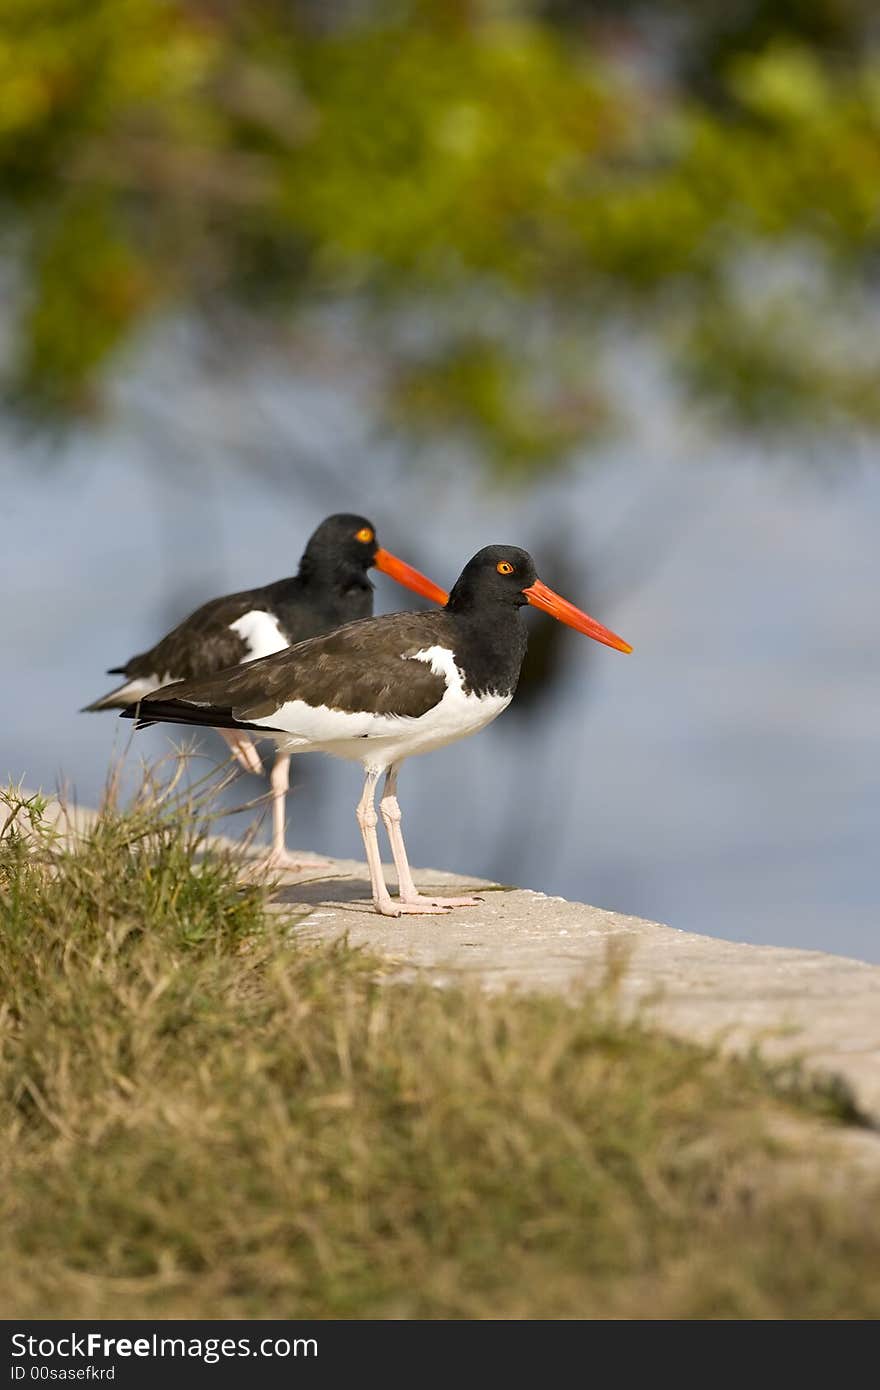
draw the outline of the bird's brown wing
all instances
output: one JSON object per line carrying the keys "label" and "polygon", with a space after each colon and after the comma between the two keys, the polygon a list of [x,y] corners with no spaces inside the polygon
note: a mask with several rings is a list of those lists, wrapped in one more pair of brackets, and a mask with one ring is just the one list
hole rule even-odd
{"label": "bird's brown wing", "polygon": [[[389,615],[361,620],[271,655],[200,680],[183,681],[161,689],[125,711],[127,717],[139,717],[142,722],[165,721],[203,724],[215,727],[249,727],[255,719],[269,721],[284,705],[300,699],[312,707],[326,706],[341,712],[420,717],[440,701],[446,690],[446,678],[433,670],[430,662],[414,659],[417,653],[434,646],[450,646],[443,613]],[[256,726],[268,731],[270,722]]]}
{"label": "bird's brown wing", "polygon": [[177,680],[198,679],[235,665],[247,658],[249,648],[238,632],[232,630],[231,624],[261,605],[263,590],[251,590],[210,600],[192,613],[150,649],[133,657],[117,671],[130,677],[168,677]]}

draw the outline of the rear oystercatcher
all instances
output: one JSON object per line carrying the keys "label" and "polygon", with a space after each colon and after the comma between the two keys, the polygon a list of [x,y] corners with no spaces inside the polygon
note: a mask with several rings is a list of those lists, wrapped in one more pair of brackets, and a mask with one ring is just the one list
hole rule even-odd
{"label": "rear oystercatcher", "polygon": [[[385,916],[439,911],[474,903],[477,899],[424,897],[416,890],[406,855],[396,790],[399,767],[408,756],[436,749],[484,728],[511,703],[528,641],[519,610],[528,602],[578,631],[628,653],[629,645],[540,582],[531,555],[513,546],[488,546],[473,557],[460,575],[442,612],[398,613],[360,621],[209,680],[184,682],[153,694],[122,712],[143,726],[159,720],[262,733],[274,739],[281,752],[321,751],[362,763],[367,776],[357,815],[364,841],[375,909]],[[375,790],[379,775],[386,774],[380,805],[398,877],[399,899],[392,901],[383,877],[376,829]]]}
{"label": "rear oystercatcher", "polygon": [[[447,593],[413,568],[378,546],[372,523],[359,515],[337,514],[326,518],[312,535],[303,554],[297,575],[258,588],[217,598],[204,604],[150,649],[108,673],[125,675],[125,682],[84,709],[89,712],[125,707],[174,681],[201,680],[240,663],[248,663],[372,614],[373,588],[367,572],[373,566],[424,597],[443,605]],[[290,751],[279,746],[271,774],[273,809],[273,845],[267,861],[272,868],[298,868],[285,849],[285,798],[289,783]],[[245,770],[262,773],[260,758],[250,736],[233,726],[218,729]]]}

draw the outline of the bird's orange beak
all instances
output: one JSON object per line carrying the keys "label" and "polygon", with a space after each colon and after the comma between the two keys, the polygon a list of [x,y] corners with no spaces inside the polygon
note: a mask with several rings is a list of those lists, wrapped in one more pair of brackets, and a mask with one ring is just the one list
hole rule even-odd
{"label": "bird's orange beak", "polygon": [[388,575],[397,582],[429,600],[442,606],[446,605],[448,594],[420,572],[382,548],[378,548],[375,554],[373,563],[379,570]]}
{"label": "bird's orange beak", "polygon": [[625,653],[629,653],[633,650],[629,644],[560,596],[538,579],[532,585],[522,591],[530,604],[549,614],[556,619],[595,640]]}

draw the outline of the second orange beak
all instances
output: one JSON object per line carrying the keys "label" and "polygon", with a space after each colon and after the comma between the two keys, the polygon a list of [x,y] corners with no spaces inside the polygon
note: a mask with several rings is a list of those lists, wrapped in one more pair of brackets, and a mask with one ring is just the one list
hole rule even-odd
{"label": "second orange beak", "polygon": [[417,570],[382,548],[378,548],[375,554],[373,564],[381,571],[387,574],[397,582],[429,600],[442,606],[446,604],[448,596],[446,592]]}

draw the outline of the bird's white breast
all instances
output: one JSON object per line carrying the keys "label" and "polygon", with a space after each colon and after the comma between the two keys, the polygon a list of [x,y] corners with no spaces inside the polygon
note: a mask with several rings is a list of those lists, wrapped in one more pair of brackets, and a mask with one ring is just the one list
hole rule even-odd
{"label": "bird's white breast", "polygon": [[464,681],[452,651],[437,644],[413,654],[409,659],[421,661],[429,665],[435,673],[445,678],[446,689],[440,702],[419,719],[410,722],[421,727],[421,737],[427,742],[425,747],[419,747],[414,751],[427,751],[479,731],[495,719],[510,703],[513,694],[482,693],[478,695],[464,690]]}
{"label": "bird's white breast", "polygon": [[238,634],[248,649],[242,660],[248,662],[283,650],[289,645],[279,626],[277,619],[265,610],[251,610],[229,625],[230,630]]}

